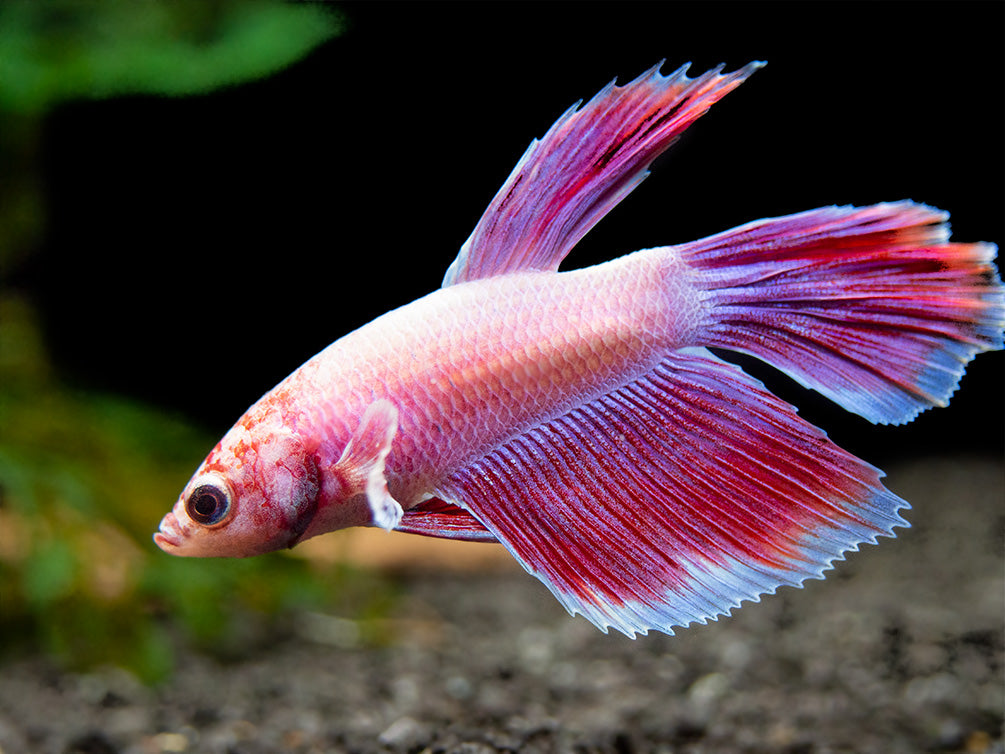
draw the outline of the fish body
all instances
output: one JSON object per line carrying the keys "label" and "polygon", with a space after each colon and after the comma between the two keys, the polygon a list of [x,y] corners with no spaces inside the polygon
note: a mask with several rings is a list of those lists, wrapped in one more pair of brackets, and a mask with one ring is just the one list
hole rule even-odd
{"label": "fish body", "polygon": [[300,372],[301,383],[293,390],[314,405],[311,433],[329,441],[328,452],[338,457],[367,407],[379,396],[396,405],[398,418],[394,457],[389,458],[385,472],[393,496],[407,508],[431,494],[445,473],[487,453],[491,448],[651,370],[667,347],[682,343],[688,329],[683,320],[697,318],[697,294],[681,281],[663,284],[668,272],[653,254],[568,273],[518,273],[470,282],[440,290],[381,317],[330,346]]}
{"label": "fish body", "polygon": [[756,62],[728,75],[717,69],[691,80],[683,69],[664,77],[656,67],[624,87],[607,86],[583,108],[573,107],[524,155],[448,271],[441,289],[383,316],[332,343],[256,403],[210,453],[154,536],[160,548],[178,555],[243,556],[275,550],[342,527],[371,525],[426,535],[502,543],[573,612],[630,635],[706,621],[779,587],[819,576],[847,551],[907,524],[898,513],[907,504],[881,486],[879,471],[840,449],[757,382],[707,349],[714,346],[755,355],[873,422],[899,423],[948,400],[970,358],[980,351],[1002,346],[1005,300],[990,245],[950,243],[944,213],[912,202],[823,209],[753,223],[694,243],[643,250],[594,267],[560,272],[557,267],[579,239],[647,175],[647,167],[683,130],[760,66]]}
{"label": "fish body", "polygon": [[[395,407],[394,453],[387,458],[383,471],[390,496],[406,511],[434,495],[445,475],[529,428],[560,415],[651,370],[666,349],[683,345],[699,311],[698,294],[676,270],[671,250],[649,250],[587,269],[558,274],[535,272],[513,273],[444,288],[384,315],[331,344],[257,402],[237,424],[237,453],[221,442],[202,469],[226,474],[253,453],[259,438],[292,431],[317,468],[334,468],[367,411],[379,398]],[[362,506],[346,519],[342,478],[329,475],[322,484],[311,524],[288,543],[338,528],[370,524],[369,508]],[[244,542],[232,553],[217,550],[224,543],[207,540],[213,555],[246,555]]]}

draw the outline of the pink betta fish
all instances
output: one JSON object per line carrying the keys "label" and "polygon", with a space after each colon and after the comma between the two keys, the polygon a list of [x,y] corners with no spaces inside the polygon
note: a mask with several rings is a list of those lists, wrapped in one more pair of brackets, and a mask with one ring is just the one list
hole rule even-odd
{"label": "pink betta fish", "polygon": [[696,242],[642,250],[593,267],[559,272],[560,263],[581,238],[648,175],[648,166],[698,118],[763,64],[756,61],[730,74],[719,67],[692,80],[684,67],[666,77],[655,67],[623,87],[610,83],[583,107],[574,105],[524,154],[447,271],[442,288],[346,335],[312,358],[257,402],[210,452],[154,536],[163,551],[182,556],[251,556],[345,527],[374,526],[430,536],[501,543],[572,612],[629,635],[705,622],[785,585],[819,577],[847,552],[907,524],[898,513],[908,505],[882,486],[882,472],[844,451],[741,369],[716,357],[709,347],[754,355],[873,423],[906,423],[928,407],[945,405],[975,353],[1003,347],[1005,296],[990,243],[950,243],[946,212],[908,201],[864,207],[829,207],[751,223]]}

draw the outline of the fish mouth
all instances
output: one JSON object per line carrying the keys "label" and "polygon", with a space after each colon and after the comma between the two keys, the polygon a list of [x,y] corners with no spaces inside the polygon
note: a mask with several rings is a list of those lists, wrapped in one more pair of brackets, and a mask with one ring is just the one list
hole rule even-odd
{"label": "fish mouth", "polygon": [[176,517],[173,512],[169,512],[162,520],[158,531],[152,536],[158,547],[164,551],[170,553],[179,549],[182,545],[184,538],[184,534],[179,525]]}
{"label": "fish mouth", "polygon": [[161,532],[156,532],[153,536],[154,541],[160,548],[166,552],[179,547],[179,542],[175,539]]}

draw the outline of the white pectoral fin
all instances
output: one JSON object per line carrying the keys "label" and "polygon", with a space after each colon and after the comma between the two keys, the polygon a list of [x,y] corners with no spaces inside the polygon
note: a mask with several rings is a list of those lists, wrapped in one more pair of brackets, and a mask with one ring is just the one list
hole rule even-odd
{"label": "white pectoral fin", "polygon": [[398,427],[396,407],[387,400],[381,399],[371,404],[364,413],[359,426],[354,433],[337,464],[339,470],[357,492],[365,494],[372,516],[372,524],[389,531],[397,526],[403,514],[402,506],[389,494],[385,473],[385,462]]}
{"label": "white pectoral fin", "polygon": [[379,469],[374,467],[368,476],[366,493],[369,506],[373,516],[373,524],[387,531],[394,529],[399,523],[403,514],[402,506],[391,496],[387,489],[386,480],[383,471],[383,461]]}

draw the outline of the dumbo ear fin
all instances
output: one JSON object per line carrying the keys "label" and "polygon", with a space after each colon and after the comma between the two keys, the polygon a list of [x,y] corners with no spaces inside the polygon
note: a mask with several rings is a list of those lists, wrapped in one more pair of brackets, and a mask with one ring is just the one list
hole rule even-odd
{"label": "dumbo ear fin", "polygon": [[388,492],[385,474],[385,460],[391,448],[393,439],[397,431],[397,408],[387,400],[381,399],[376,401],[367,408],[358,427],[335,466],[352,487],[358,487],[358,492],[365,493],[372,515],[372,524],[386,530],[391,530],[397,526],[403,514],[402,506]]}

